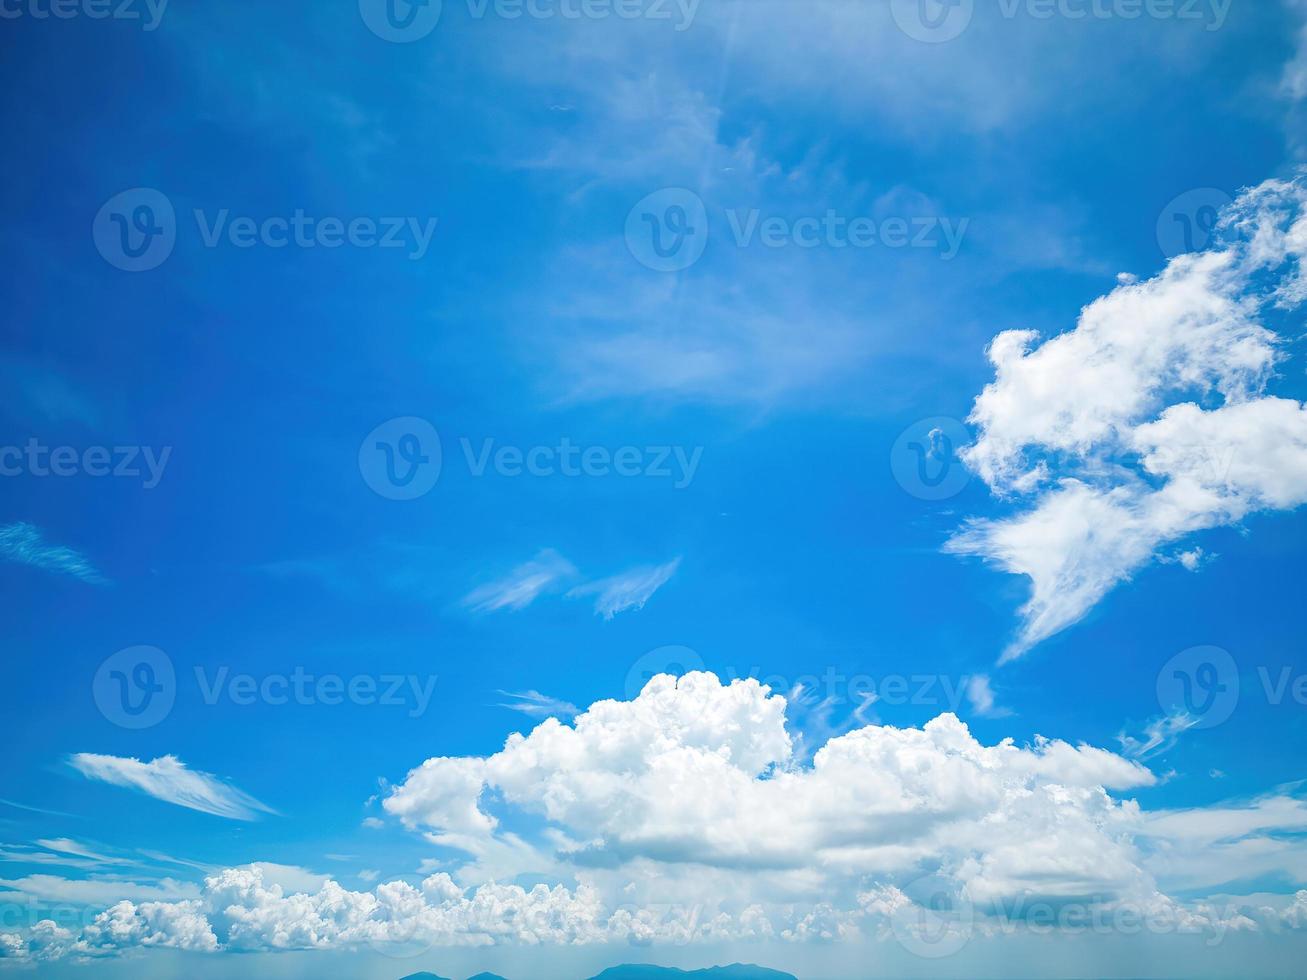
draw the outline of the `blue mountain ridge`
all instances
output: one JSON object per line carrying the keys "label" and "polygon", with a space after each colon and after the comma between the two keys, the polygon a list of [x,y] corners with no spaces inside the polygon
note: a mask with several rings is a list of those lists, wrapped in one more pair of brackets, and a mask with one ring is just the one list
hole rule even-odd
{"label": "blue mountain ridge", "polygon": [[728,966],[721,966],[689,971],[672,968],[643,965],[623,965],[607,969],[590,980],[798,980],[791,974],[747,964],[733,964]]}
{"label": "blue mountain ridge", "polygon": [[[737,964],[687,971],[676,968],[629,964],[609,968],[589,980],[798,980],[794,975],[752,965]],[[400,980],[448,980],[433,973],[423,972],[406,976]],[[479,973],[467,980],[507,980],[499,975],[488,973]]]}

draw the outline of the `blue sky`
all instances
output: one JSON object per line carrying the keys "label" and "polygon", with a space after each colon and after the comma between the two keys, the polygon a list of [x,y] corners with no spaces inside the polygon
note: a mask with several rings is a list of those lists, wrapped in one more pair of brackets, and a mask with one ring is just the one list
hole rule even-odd
{"label": "blue sky", "polygon": [[[699,966],[731,955],[833,980],[863,968],[869,943],[887,975],[1047,974],[1089,956],[1106,973],[1288,971],[1307,920],[1307,809],[1298,786],[1307,738],[1300,592],[1305,490],[1298,211],[1307,66],[1300,3],[1128,4],[964,3],[933,37],[912,3],[628,4],[640,17],[581,15],[561,0],[527,13],[446,0],[430,33],[386,41],[383,8],[363,1],[296,10],[254,4],[127,6],[142,17],[45,16],[42,2],[3,7],[5,342],[0,355],[0,579],[6,616],[0,890],[10,959],[42,958],[41,975],[79,977],[78,937],[103,970],[218,977],[333,968],[381,978],[421,968],[575,977],[630,958]],[[826,740],[864,731],[867,755],[834,784],[877,790],[853,810],[915,799],[936,818],[964,807],[945,790],[882,782],[919,764],[959,786],[958,759],[1042,799],[1070,786],[1074,814],[971,801],[1021,839],[1045,841],[1063,870],[1102,836],[1122,845],[1120,875],[1066,880],[946,821],[930,844],[851,820],[835,842],[796,829],[793,856],[765,857],[745,811],[653,812],[649,797],[585,799],[585,787],[651,779],[672,802],[696,799],[691,760],[608,753],[632,734],[718,758],[752,730],[749,793],[792,775],[817,810],[839,814],[812,762]],[[440,873],[469,897],[491,880],[573,923],[533,954],[485,923],[440,938],[414,925],[404,941],[237,930],[213,911],[221,875],[262,924],[289,912],[267,889],[319,896],[328,877],[357,897],[402,880],[438,905]],[[1183,936],[1061,936],[1056,956],[1026,933],[975,936],[945,960],[917,956],[893,918],[932,874],[985,913],[1017,894],[1066,905],[1238,909]],[[511,732],[570,745],[553,726],[609,698],[629,706],[549,764],[499,754]],[[637,941],[611,924],[623,902],[664,925],[687,908],[721,912],[733,925]],[[651,675],[696,668],[735,686],[686,686],[708,728],[697,742],[677,691],[640,695]],[[120,900],[134,902],[130,938],[108,942],[94,917]],[[1045,738],[1113,753],[1055,771]],[[948,727],[922,728],[950,711],[968,726],[975,753]],[[853,845],[911,855],[863,867]],[[160,227],[155,251],[134,255],[141,227]],[[755,895],[772,932],[744,928]],[[1011,738],[1019,758],[976,755]],[[50,915],[70,937],[33,938]]]}

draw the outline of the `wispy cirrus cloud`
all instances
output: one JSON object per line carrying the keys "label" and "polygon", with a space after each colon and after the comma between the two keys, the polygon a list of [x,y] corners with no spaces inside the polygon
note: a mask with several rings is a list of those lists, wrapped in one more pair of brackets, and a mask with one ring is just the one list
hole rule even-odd
{"label": "wispy cirrus cloud", "polygon": [[595,596],[595,612],[607,620],[613,619],[618,613],[631,609],[642,609],[655,592],[670,580],[677,570],[681,561],[680,557],[661,565],[636,567],[608,578],[576,587],[569,591],[568,598]]}
{"label": "wispy cirrus cloud", "polygon": [[1151,720],[1145,727],[1142,738],[1123,733],[1117,737],[1122,746],[1124,754],[1132,758],[1146,760],[1173,747],[1178,741],[1182,734],[1200,723],[1202,719],[1184,711],[1179,711]]}
{"label": "wispy cirrus cloud", "polygon": [[[526,608],[542,596],[561,592],[569,583],[583,578],[577,567],[553,549],[544,549],[529,561],[519,565],[502,578],[478,587],[463,598],[462,605],[475,612],[485,613],[503,610],[518,611]],[[566,598],[584,598],[594,596],[594,612],[609,621],[623,611],[642,608],[652,595],[674,575],[681,561],[679,557],[665,564],[636,566],[612,576],[575,585],[565,593]]]}
{"label": "wispy cirrus cloud", "polygon": [[68,547],[46,543],[40,529],[24,521],[0,526],[0,559],[26,565],[56,574],[66,575],[90,584],[103,585],[109,582],[84,555]]}
{"label": "wispy cirrus cloud", "polygon": [[523,692],[512,692],[500,690],[498,694],[513,700],[501,703],[497,706],[538,718],[554,717],[571,718],[578,714],[580,709],[568,702],[531,690]]}
{"label": "wispy cirrus cloud", "polygon": [[480,613],[504,610],[516,611],[526,608],[544,593],[557,588],[559,584],[576,575],[575,567],[551,548],[539,552],[533,559],[518,566],[504,578],[476,588],[462,599],[464,606]]}
{"label": "wispy cirrus cloud", "polygon": [[176,757],[167,755],[145,763],[137,759],[87,753],[79,753],[70,757],[69,764],[87,778],[134,790],[171,804],[230,819],[245,821],[256,821],[261,813],[276,814],[275,810],[210,774],[190,769]]}

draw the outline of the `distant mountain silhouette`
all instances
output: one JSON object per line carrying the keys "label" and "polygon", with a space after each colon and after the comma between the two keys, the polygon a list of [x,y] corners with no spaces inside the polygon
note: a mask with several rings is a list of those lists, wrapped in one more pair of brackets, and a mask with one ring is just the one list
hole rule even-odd
{"label": "distant mountain silhouette", "polygon": [[727,966],[688,971],[672,968],[644,965],[624,965],[607,969],[590,980],[798,980],[793,975],[753,965],[734,964]]}
{"label": "distant mountain silhouette", "polygon": [[[733,964],[689,971],[673,968],[648,965],[625,965],[609,968],[590,980],[798,980],[794,975],[752,965]],[[447,980],[437,975],[429,972],[420,972],[401,978],[401,980]],[[498,975],[484,972],[468,978],[468,980],[506,980]]]}

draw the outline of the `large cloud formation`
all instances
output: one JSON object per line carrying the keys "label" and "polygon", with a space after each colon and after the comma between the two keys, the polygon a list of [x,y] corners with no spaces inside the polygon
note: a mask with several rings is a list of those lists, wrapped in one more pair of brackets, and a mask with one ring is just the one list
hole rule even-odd
{"label": "large cloud formation", "polygon": [[1018,635],[1004,657],[1009,660],[1082,618],[1108,591],[1185,537],[1197,531],[1237,523],[1256,511],[1292,509],[1307,501],[1307,407],[1266,393],[1284,353],[1284,338],[1272,326],[1307,300],[1301,257],[1307,252],[1307,186],[1300,180],[1268,182],[1243,193],[1221,216],[1218,236],[1210,250],[1176,257],[1156,279],[1126,283],[1085,308],[1075,329],[1039,344],[1031,331],[1011,330],[997,335],[989,349],[997,377],[977,399],[970,419],[980,434],[963,458],[998,496],[1018,502],[1016,516],[969,523],[947,546],[955,553],[982,556],[1033,583]]}
{"label": "large cloud formation", "polygon": [[[1018,925],[1036,908],[1134,911],[1194,930],[1256,928],[1261,917],[1295,924],[1300,914],[1176,902],[1163,891],[1168,880],[1205,895],[1246,875],[1281,869],[1307,878],[1301,846],[1285,834],[1307,829],[1307,805],[1285,796],[1219,809],[1151,813],[1114,793],[1152,786],[1157,780],[1143,765],[1103,749],[1043,739],[983,745],[950,713],[915,729],[870,725],[830,739],[806,765],[796,756],[786,724],[786,700],[752,679],[723,684],[711,673],[655,676],[633,701],[598,701],[569,725],[550,718],[488,757],[431,757],[385,797],[384,810],[440,849],[422,882],[393,881],[355,892],[327,879],[281,883],[265,864],[225,870],[208,877],[197,898],[168,902],[119,902],[76,933],[47,921],[26,932],[0,936],[0,955],[26,959],[106,955],[127,947],[155,946],[199,950],[272,950],[394,944],[452,945],[718,941],[755,938],[794,941],[889,934],[904,913],[920,911],[920,882],[928,879],[974,910],[981,929]],[[523,887],[516,876],[553,882]]]}

